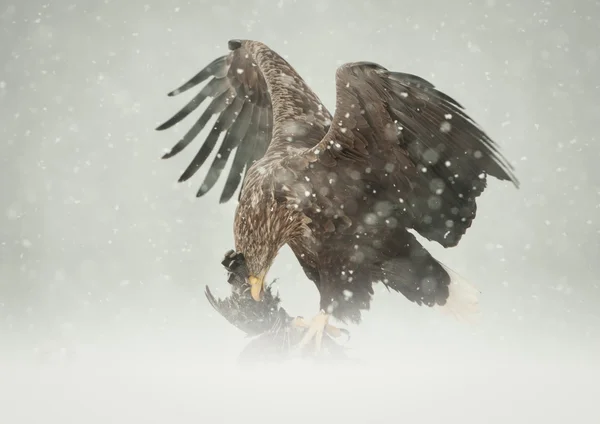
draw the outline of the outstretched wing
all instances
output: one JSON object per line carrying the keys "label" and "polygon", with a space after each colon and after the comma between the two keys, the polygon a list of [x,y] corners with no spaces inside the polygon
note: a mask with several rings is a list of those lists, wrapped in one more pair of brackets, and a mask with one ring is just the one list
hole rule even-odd
{"label": "outstretched wing", "polygon": [[302,154],[290,158],[281,172],[278,194],[306,214],[327,231],[340,231],[347,227],[368,226],[383,227],[396,226],[415,229],[423,236],[446,247],[456,245],[475,217],[476,209],[475,199],[485,190],[487,175],[518,184],[510,165],[499,151],[497,146],[465,112],[458,102],[434,88],[432,84],[417,76],[390,71],[374,63],[360,62],[343,65],[336,73],[336,109],[329,132],[318,145]]}
{"label": "outstretched wing", "polygon": [[196,109],[208,98],[212,99],[198,120],[177,144],[163,158],[172,157],[187,147],[215,115],[216,120],[198,152],[178,181],[187,181],[204,164],[216,146],[222,133],[225,133],[217,153],[196,196],[202,196],[212,189],[222,173],[229,158],[233,155],[233,161],[220,199],[221,203],[228,201],[245,179],[245,175],[252,164],[264,156],[274,136],[286,140],[294,138],[294,143],[287,142],[282,144],[300,148],[312,147],[321,140],[327,130],[331,117],[318,98],[289,64],[278,54],[262,43],[249,40],[230,40],[228,46],[231,51],[228,55],[217,58],[186,83],[168,95],[174,96],[210,79],[197,95],[176,114],[156,130],[164,130],[178,123]]}
{"label": "outstretched wing", "polygon": [[233,51],[227,55],[217,58],[179,88],[171,92],[168,96],[175,96],[209,79],[207,83],[198,94],[175,115],[156,129],[164,130],[178,123],[199,107],[207,99],[211,99],[203,113],[192,127],[183,137],[163,158],[169,158],[180,152],[191,143],[213,117],[217,118],[206,139],[189,165],[179,179],[180,182],[188,180],[205,162],[216,146],[221,134],[225,132],[217,153],[197,194],[198,197],[204,195],[215,185],[232,154],[235,156],[220,199],[221,203],[228,201],[238,188],[243,176],[252,163],[264,155],[271,140],[273,115],[270,97],[265,79],[247,51],[232,41],[229,46]]}

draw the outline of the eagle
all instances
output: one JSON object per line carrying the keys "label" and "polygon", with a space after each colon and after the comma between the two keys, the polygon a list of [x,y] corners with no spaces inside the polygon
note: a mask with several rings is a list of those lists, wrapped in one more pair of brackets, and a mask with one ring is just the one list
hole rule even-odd
{"label": "eagle", "polygon": [[321,296],[318,311],[311,320],[295,319],[294,324],[307,330],[298,345],[313,343],[318,351],[324,334],[339,334],[340,329],[330,324],[331,317],[345,324],[358,324],[371,303],[374,284],[381,284],[419,305],[444,308],[456,314],[467,313],[477,307],[477,291],[431,255],[420,243],[415,234],[448,248],[456,246],[476,218],[477,198],[484,192],[489,176],[519,186],[514,170],[497,145],[465,111],[461,104],[420,76],[392,71],[376,63],[364,61],[342,64],[335,73],[336,101],[333,115],[288,62],[262,42],[236,39],[228,41],[229,53],[214,60],[183,85],[168,94],[173,97],[209,80],[181,110],[156,129],[164,131],[183,120],[209,98],[210,102],[193,126],[163,158],[170,158],[184,150],[215,117],[202,145],[178,181],[188,180],[204,165],[219,143],[218,150],[196,195],[200,198],[214,188],[232,155],[232,161],[220,197],[220,203],[228,202],[239,189],[233,226],[236,258],[243,263],[244,277],[254,302],[261,302],[265,291],[265,278],[279,251],[287,244]]}

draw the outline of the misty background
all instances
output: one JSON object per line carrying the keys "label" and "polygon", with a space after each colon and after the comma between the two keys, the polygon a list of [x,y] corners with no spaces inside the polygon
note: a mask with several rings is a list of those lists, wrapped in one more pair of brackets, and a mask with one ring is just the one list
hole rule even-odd
{"label": "misty background", "polygon": [[[291,0],[167,1],[0,1],[0,301],[0,362],[4,371],[37,366],[133,364],[144,370],[167,364],[202,364],[216,356],[223,365],[234,361],[246,342],[242,333],[213,312],[203,294],[205,284],[223,298],[229,290],[220,260],[233,245],[232,227],[235,203],[217,204],[224,179],[203,199],[194,197],[206,170],[202,169],[187,184],[176,181],[191,160],[210,126],[185,151],[168,161],[159,158],[189,129],[200,110],[169,131],[158,133],[153,129],[180,109],[198,89],[171,99],[165,96],[215,58],[226,53],[229,38],[261,40],[287,59],[333,112],[335,69],[344,62],[365,60],[424,77],[458,100],[496,142],[514,166],[522,188],[493,180],[478,201],[478,217],[457,248],[446,250],[430,242],[425,245],[436,257],[481,289],[482,321],[475,327],[464,326],[376,285],[376,295],[362,325],[352,328],[351,348],[367,363],[401,363],[415,357],[441,367],[450,358],[469,358],[501,368],[514,361],[580,366],[588,370],[599,365],[600,341],[599,283],[600,183],[598,132],[600,56],[600,2],[587,0],[569,2],[443,1],[301,1]],[[271,270],[289,314],[310,317],[318,311],[318,293],[286,247]]]}

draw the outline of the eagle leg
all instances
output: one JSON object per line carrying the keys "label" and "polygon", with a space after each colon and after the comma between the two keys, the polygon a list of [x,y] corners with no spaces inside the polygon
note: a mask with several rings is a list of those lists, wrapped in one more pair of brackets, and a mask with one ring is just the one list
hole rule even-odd
{"label": "eagle leg", "polygon": [[305,348],[314,338],[316,353],[321,353],[323,336],[325,334],[333,338],[339,338],[342,334],[346,334],[349,338],[349,333],[347,330],[336,327],[328,323],[330,315],[324,311],[320,311],[309,323],[302,317],[297,317],[291,322],[293,327],[305,329],[306,331],[299,343],[296,346],[299,350]]}

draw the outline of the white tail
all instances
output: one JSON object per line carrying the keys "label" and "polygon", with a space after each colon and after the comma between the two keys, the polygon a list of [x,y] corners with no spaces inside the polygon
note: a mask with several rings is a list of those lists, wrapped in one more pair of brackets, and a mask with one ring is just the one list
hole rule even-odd
{"label": "white tail", "polygon": [[451,280],[449,288],[449,296],[445,305],[435,307],[444,313],[452,315],[460,321],[472,323],[476,322],[480,315],[478,298],[480,293],[474,286],[457,273],[441,263],[440,264],[449,275]]}

